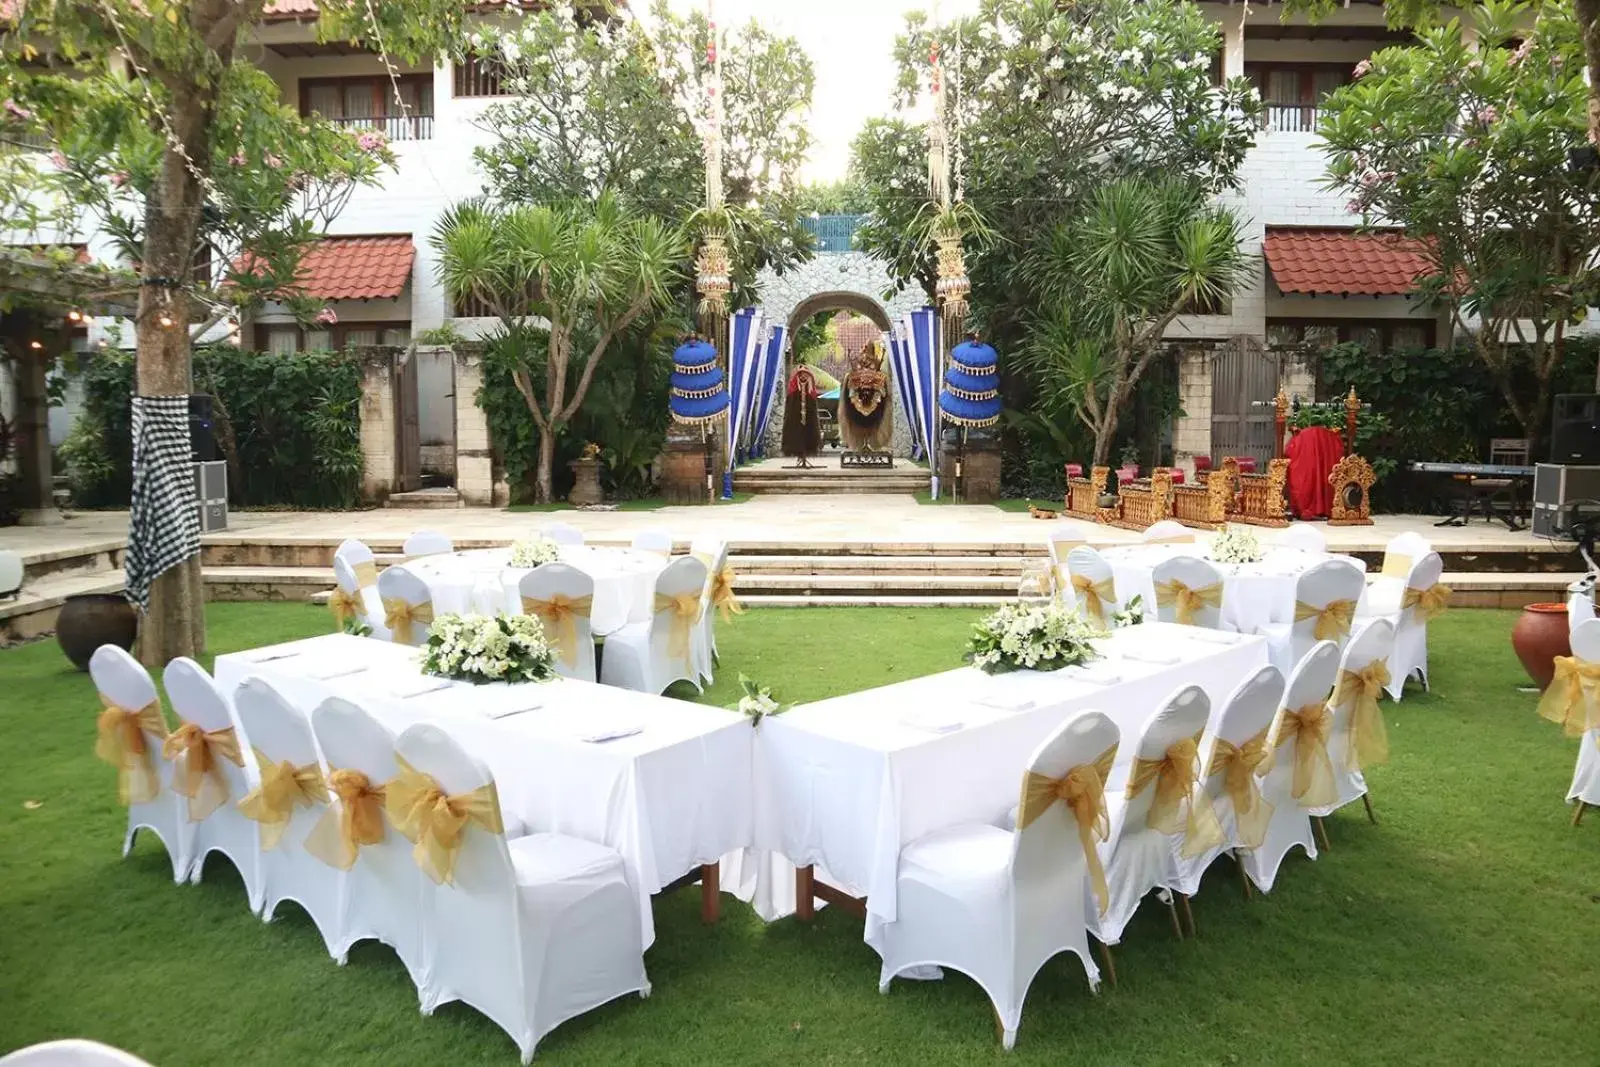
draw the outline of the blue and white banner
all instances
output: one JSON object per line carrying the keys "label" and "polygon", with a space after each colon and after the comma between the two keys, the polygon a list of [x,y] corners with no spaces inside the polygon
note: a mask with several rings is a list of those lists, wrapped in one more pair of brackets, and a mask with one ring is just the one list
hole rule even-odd
{"label": "blue and white banner", "polygon": [[894,379],[901,409],[908,423],[908,428],[912,444],[912,460],[921,459],[926,453],[916,413],[914,386],[909,355],[909,346],[902,335],[901,328],[897,326],[890,331],[888,342],[890,350],[891,372]]}
{"label": "blue and white banner", "polygon": [[904,318],[903,335],[909,340],[914,390],[914,417],[925,445],[931,476],[930,489],[933,499],[939,498],[937,433],[939,428],[937,402],[939,369],[941,362],[939,350],[939,323],[936,309],[924,306]]}
{"label": "blue and white banner", "polygon": [[776,393],[781,384],[778,380],[782,365],[786,326],[774,323],[770,327],[770,334],[762,350],[758,371],[754,377],[755,401],[749,452],[752,457],[763,456],[767,430],[773,413],[777,406]]}
{"label": "blue and white banner", "polygon": [[737,311],[730,323],[728,361],[729,365],[731,410],[727,423],[727,469],[731,472],[742,458],[743,432],[749,428],[755,395],[755,380],[758,376],[761,351],[763,314],[759,308],[751,307]]}

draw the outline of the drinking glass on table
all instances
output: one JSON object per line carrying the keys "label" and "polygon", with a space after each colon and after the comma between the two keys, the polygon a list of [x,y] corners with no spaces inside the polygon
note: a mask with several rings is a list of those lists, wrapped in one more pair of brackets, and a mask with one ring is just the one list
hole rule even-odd
{"label": "drinking glass on table", "polygon": [[1031,561],[1024,563],[1018,589],[1018,599],[1030,603],[1048,603],[1052,598],[1052,591],[1048,568],[1045,564]]}

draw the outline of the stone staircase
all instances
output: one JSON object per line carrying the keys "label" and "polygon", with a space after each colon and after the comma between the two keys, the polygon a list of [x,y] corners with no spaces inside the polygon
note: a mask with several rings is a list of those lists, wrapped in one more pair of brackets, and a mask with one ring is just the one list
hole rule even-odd
{"label": "stone staircase", "polygon": [[844,470],[836,466],[821,466],[812,470],[791,469],[772,465],[764,465],[736,470],[734,474],[735,493],[770,494],[912,494],[929,488],[928,470],[900,461],[901,465],[886,470],[849,468]]}
{"label": "stone staircase", "polygon": [[391,494],[384,503],[389,508],[430,509],[459,508],[463,506],[458,490],[453,487],[433,487]]}

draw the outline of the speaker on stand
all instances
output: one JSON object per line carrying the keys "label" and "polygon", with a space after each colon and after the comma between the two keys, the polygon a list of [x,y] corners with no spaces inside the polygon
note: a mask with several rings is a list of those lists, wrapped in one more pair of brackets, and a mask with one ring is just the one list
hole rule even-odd
{"label": "speaker on stand", "polygon": [[197,394],[189,396],[189,422],[196,497],[199,511],[201,533],[225,530],[228,523],[228,499],[226,463],[219,458],[213,422],[213,399],[210,395]]}
{"label": "speaker on stand", "polygon": [[1600,465],[1600,394],[1562,394],[1556,396],[1552,413],[1550,462],[1554,464],[1579,465]]}

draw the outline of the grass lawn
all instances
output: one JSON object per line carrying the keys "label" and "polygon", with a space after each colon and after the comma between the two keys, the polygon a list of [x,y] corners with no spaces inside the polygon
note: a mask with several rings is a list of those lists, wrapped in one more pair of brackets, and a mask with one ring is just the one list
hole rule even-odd
{"label": "grass lawn", "polygon": [[[1538,717],[1507,639],[1513,613],[1456,611],[1434,624],[1434,693],[1384,705],[1394,758],[1369,776],[1381,826],[1368,825],[1359,804],[1328,820],[1332,846],[1314,865],[1295,853],[1270,896],[1244,901],[1233,864],[1219,860],[1194,903],[1199,939],[1177,943],[1160,906],[1147,903],[1116,950],[1120,985],[1092,997],[1073,957],[1057,957],[1034,982],[1014,1054],[1001,1053],[982,992],[957,974],[937,983],[897,982],[887,998],[877,994],[878,959],[862,942],[860,921],[828,908],[809,926],[790,919],[767,926],[729,897],[719,926],[700,925],[696,889],[657,900],[658,941],[645,958],[655,993],[647,1002],[629,997],[561,1026],[539,1046],[541,1062],[556,1064],[950,1064],[1147,1065],[1232,1064],[1482,1064],[1593,1065],[1600,1062],[1593,991],[1600,986],[1600,812],[1574,831],[1563,803],[1576,745]],[[367,942],[340,969],[328,958],[310,921],[291,906],[270,926],[249,915],[233,868],[214,861],[201,887],[175,887],[162,846],[148,834],[124,862],[112,772],[91,756],[97,703],[87,677],[72,673],[52,642],[1,651],[0,858],[0,1052],[52,1037],[88,1036],[127,1048],[160,1067],[219,1064],[516,1064],[514,1043],[486,1019],[456,1004],[423,1019],[404,969],[388,950]],[[718,634],[727,669],[705,700],[730,704],[741,668],[788,700],[809,700],[954,665],[974,611],[929,609],[755,609]],[[294,604],[215,604],[209,613],[213,651],[231,651],[327,630],[326,612]]]}

